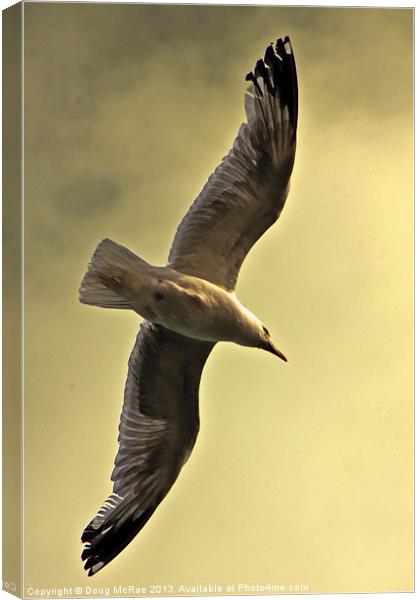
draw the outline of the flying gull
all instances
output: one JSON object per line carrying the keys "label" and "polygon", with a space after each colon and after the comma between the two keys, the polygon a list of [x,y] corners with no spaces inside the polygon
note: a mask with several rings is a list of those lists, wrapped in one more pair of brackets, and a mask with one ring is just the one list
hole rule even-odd
{"label": "flying gull", "polygon": [[144,526],[172,486],[193,448],[199,428],[198,392],[202,369],[216,342],[226,341],[266,350],[286,361],[286,356],[274,345],[266,326],[237,300],[234,290],[240,268],[251,247],[278,218],[285,203],[295,157],[298,102],[297,78],[294,57],[288,36],[267,47],[264,57],[246,77],[250,83],[245,97],[246,123],[242,124],[230,151],[213,173],[179,225],[170,251],[167,267],[154,267],[124,247],[108,239],[103,240],[96,248],[80,288],[80,302],[107,308],[132,309],[144,318],[130,357],[118,437],[119,447],[112,476],[113,491],[82,534],[84,567],[90,576],[95,574],[119,554]]}

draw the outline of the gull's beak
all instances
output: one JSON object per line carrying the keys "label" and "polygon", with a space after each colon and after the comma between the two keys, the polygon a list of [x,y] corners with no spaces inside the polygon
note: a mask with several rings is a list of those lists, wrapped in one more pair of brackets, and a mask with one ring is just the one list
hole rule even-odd
{"label": "gull's beak", "polygon": [[284,361],[287,362],[287,358],[286,357],[274,344],[271,340],[272,339],[269,339],[259,346],[259,347],[272,353],[280,358]]}

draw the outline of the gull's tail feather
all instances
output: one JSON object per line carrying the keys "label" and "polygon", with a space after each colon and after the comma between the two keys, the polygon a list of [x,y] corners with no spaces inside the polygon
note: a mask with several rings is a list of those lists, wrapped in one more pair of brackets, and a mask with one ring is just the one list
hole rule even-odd
{"label": "gull's tail feather", "polygon": [[81,303],[108,308],[131,309],[130,298],[127,292],[127,278],[132,273],[147,266],[146,262],[124,247],[108,239],[104,239],[98,245],[93,255],[87,271],[82,281],[79,291],[79,298]]}
{"label": "gull's tail feather", "polygon": [[84,569],[88,572],[88,576],[92,576],[114,559],[131,541],[143,527],[155,511],[157,504],[153,505],[139,514],[135,511],[132,503],[117,494],[113,493],[105,502],[92,521],[88,524],[83,532],[81,540],[84,544],[84,548],[81,557],[84,562]]}

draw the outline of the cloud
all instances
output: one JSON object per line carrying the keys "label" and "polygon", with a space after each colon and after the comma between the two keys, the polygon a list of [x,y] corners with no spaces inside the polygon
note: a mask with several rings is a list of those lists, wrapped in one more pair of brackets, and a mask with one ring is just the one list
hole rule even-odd
{"label": "cloud", "polygon": [[79,218],[92,217],[96,215],[105,213],[114,208],[121,198],[121,188],[119,184],[112,179],[106,178],[98,178],[86,176],[59,189],[55,195],[54,203],[56,210],[68,216]]}

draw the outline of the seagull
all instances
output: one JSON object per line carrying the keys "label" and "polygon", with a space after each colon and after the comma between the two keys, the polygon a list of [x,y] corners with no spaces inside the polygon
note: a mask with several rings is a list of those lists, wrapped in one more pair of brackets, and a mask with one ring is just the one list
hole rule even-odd
{"label": "seagull", "polygon": [[285,36],[267,47],[264,56],[246,76],[249,86],[245,95],[246,122],[241,125],[231,149],[210,177],[177,228],[166,266],[153,266],[126,248],[108,239],[101,241],[93,254],[79,291],[81,303],[100,307],[133,310],[143,318],[129,361],[118,439],[119,447],[111,477],[114,490],[84,530],[82,535],[84,568],[91,577],[116,557],[142,529],[171,488],[191,453],[199,430],[198,394],[202,370],[216,342],[225,341],[265,350],[286,361],[286,357],[273,342],[265,325],[239,302],[235,294],[235,286],[241,265],[252,246],[279,217],[288,195],[296,148],[298,100],[297,77],[294,56],[289,37]]}

